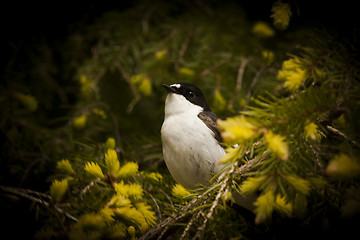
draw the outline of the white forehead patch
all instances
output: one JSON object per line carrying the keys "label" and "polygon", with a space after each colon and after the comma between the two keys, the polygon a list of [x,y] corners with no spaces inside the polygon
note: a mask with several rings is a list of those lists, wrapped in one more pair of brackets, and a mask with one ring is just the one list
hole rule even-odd
{"label": "white forehead patch", "polygon": [[179,84],[173,84],[169,86],[172,87],[180,88],[182,86]]}

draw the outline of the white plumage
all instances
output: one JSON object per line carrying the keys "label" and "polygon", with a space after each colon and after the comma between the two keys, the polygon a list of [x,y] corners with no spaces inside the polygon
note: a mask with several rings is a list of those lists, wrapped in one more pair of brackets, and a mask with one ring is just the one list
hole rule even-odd
{"label": "white plumage", "polygon": [[183,96],[179,94],[168,93],[165,104],[165,118],[162,126],[161,133],[163,148],[163,155],[167,166],[171,174],[176,181],[185,187],[193,189],[198,184],[208,185],[208,182],[211,178],[211,173],[218,173],[222,168],[217,163],[225,153],[224,149],[221,147],[214,137],[214,134],[197,115],[204,110],[201,107],[190,102]]}

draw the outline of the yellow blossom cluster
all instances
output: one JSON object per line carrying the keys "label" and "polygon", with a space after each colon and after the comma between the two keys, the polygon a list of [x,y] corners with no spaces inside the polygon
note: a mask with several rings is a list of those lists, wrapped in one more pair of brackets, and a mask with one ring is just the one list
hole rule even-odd
{"label": "yellow blossom cluster", "polygon": [[233,161],[237,159],[241,153],[243,148],[242,145],[237,145],[235,146],[226,148],[225,150],[226,154],[219,160],[217,164],[220,165],[225,164],[229,162]]}
{"label": "yellow blossom cluster", "polygon": [[52,201],[56,203],[61,201],[68,188],[68,180],[65,179],[61,180],[57,180],[55,179],[50,187],[50,195],[52,199]]}
{"label": "yellow blossom cluster", "polygon": [[274,57],[274,52],[270,50],[263,50],[262,53],[262,58],[264,62],[268,65],[271,65],[274,61],[275,55]]}
{"label": "yellow blossom cluster", "polygon": [[[112,179],[122,178],[126,178],[137,174],[138,172],[138,164],[133,162],[128,162],[123,165],[125,166],[120,167],[120,163],[117,154],[115,150],[111,148],[109,148],[105,154],[105,165],[107,169],[107,175]],[[87,162],[84,169],[87,173],[94,177],[100,178],[100,179],[104,180],[105,176],[102,170],[98,164],[94,162]]]}
{"label": "yellow blossom cluster", "polygon": [[251,123],[243,116],[235,116],[237,117],[232,117],[228,118],[225,120],[218,120],[217,123],[219,127],[222,131],[222,135],[224,142],[230,144],[237,143],[239,144],[249,140],[255,137],[256,133],[257,127]]}
{"label": "yellow blossom cluster", "polygon": [[82,129],[85,128],[88,120],[89,115],[92,113],[102,118],[103,119],[107,119],[107,115],[106,115],[105,111],[99,108],[93,108],[92,110],[88,110],[83,112],[79,115],[74,118],[73,122],[73,126],[78,129]]}
{"label": "yellow blossom cluster", "polygon": [[74,171],[70,162],[68,159],[64,159],[57,162],[56,168],[61,172],[63,172],[71,175],[75,173],[75,171]]}
{"label": "yellow blossom cluster", "polygon": [[180,75],[191,76],[195,75],[195,72],[191,69],[186,67],[182,67],[179,69],[179,73]]}
{"label": "yellow blossom cluster", "polygon": [[139,74],[132,76],[130,80],[130,83],[136,87],[141,95],[146,96],[150,96],[152,92],[152,86],[150,78],[145,74]]}
{"label": "yellow blossom cluster", "polygon": [[92,88],[92,84],[93,84],[92,80],[87,77],[88,76],[82,75],[79,79],[79,80],[81,87],[81,92],[84,96],[88,96],[89,95]]}
{"label": "yellow blossom cluster", "polygon": [[253,32],[251,33],[258,37],[263,38],[267,38],[272,37],[275,35],[275,31],[273,29],[268,23],[261,21],[259,21],[254,24],[251,31]]}
{"label": "yellow blossom cluster", "polygon": [[161,60],[165,58],[168,52],[167,49],[163,49],[155,52],[155,57],[157,60]]}
{"label": "yellow blossom cluster", "polygon": [[256,225],[264,222],[270,218],[273,211],[276,210],[289,216],[290,216],[293,210],[292,204],[289,202],[287,202],[286,197],[279,194],[275,195],[273,191],[267,191],[258,197],[254,204],[256,208],[255,211],[256,215],[255,220]]}
{"label": "yellow blossom cluster", "polygon": [[292,16],[291,8],[289,3],[285,3],[280,0],[273,4],[272,9],[271,8],[272,13],[271,17],[273,18],[273,22],[276,27],[281,30],[283,30],[287,28],[289,24],[290,20],[291,15]]}
{"label": "yellow blossom cluster", "polygon": [[163,176],[160,173],[156,172],[144,173],[146,172],[141,172],[141,174],[150,179],[157,182],[161,182],[163,180]]}
{"label": "yellow blossom cluster", "polygon": [[307,78],[308,76],[307,72],[303,69],[303,65],[299,59],[295,57],[288,60],[284,62],[282,68],[278,73],[277,77],[280,81],[281,80],[285,81],[284,86],[288,89],[292,91],[294,91],[298,89]]}
{"label": "yellow blossom cluster", "polygon": [[[71,228],[69,235],[70,239],[100,239],[104,238],[108,239],[136,239],[136,234],[142,234],[152,226],[156,224],[156,217],[150,205],[146,203],[143,197],[144,191],[142,187],[137,183],[131,183],[129,177],[136,175],[138,172],[138,164],[133,162],[128,162],[121,166],[115,149],[116,141],[112,138],[108,138],[106,142],[107,151],[104,155],[104,165],[100,165],[95,161],[86,162],[84,168],[85,172],[92,177],[99,178],[102,184],[110,184],[111,189],[115,191],[108,201],[100,210],[84,214],[78,218],[78,222]],[[68,178],[61,180],[54,180],[50,188],[50,193],[53,203],[60,203],[68,188]],[[57,163],[57,169],[64,173],[75,176],[77,176],[69,160],[64,158]],[[155,181],[162,181],[162,175],[158,173],[150,173],[146,176]]]}
{"label": "yellow blossom cluster", "polygon": [[305,125],[304,130],[306,138],[310,139],[314,141],[321,138],[321,135],[319,133],[318,127],[314,122],[310,122]]}
{"label": "yellow blossom cluster", "polygon": [[115,139],[113,138],[108,138],[106,142],[106,147],[109,149],[114,149],[116,145]]}
{"label": "yellow blossom cluster", "polygon": [[156,217],[150,206],[149,206],[142,201],[143,191],[142,187],[135,183],[131,184],[127,184],[122,181],[119,183],[115,184],[115,193],[108,203],[106,204],[106,208],[111,209],[111,213],[121,217],[131,222],[137,226],[143,232],[147,230],[149,226],[151,226],[155,224]]}
{"label": "yellow blossom cluster", "polygon": [[268,131],[265,135],[265,139],[267,144],[268,144],[268,149],[273,153],[278,156],[281,160],[288,160],[289,156],[289,149],[284,137],[280,135],[276,134],[275,135],[272,131]]}
{"label": "yellow blossom cluster", "polygon": [[336,178],[345,179],[349,179],[353,178],[358,177],[360,176],[360,163],[359,159],[355,158],[354,156],[343,153],[341,153],[332,158],[327,167],[326,166],[326,171],[325,171],[327,175]]}
{"label": "yellow blossom cluster", "polygon": [[[254,194],[260,190],[265,192],[261,195],[260,195],[254,203],[256,216],[255,222],[258,224],[263,222],[270,218],[273,211],[275,210],[290,216],[293,211],[293,200],[291,203],[286,195],[275,194],[271,182],[272,179],[270,175],[263,175],[265,176],[250,177],[245,180],[240,187],[240,192],[246,195],[250,195]],[[309,194],[311,189],[311,185],[310,182],[298,176],[294,175],[282,175],[281,179],[282,179],[300,195],[305,196]]]}
{"label": "yellow blossom cluster", "polygon": [[256,192],[261,189],[263,184],[264,184],[267,179],[267,177],[265,176],[262,176],[258,177],[250,177],[243,181],[241,186],[240,187],[240,191],[245,194],[248,195],[250,195]]}
{"label": "yellow blossom cluster", "polygon": [[172,189],[172,195],[178,198],[183,198],[188,196],[192,194],[191,193],[185,189],[182,185],[179,184],[175,184]]}

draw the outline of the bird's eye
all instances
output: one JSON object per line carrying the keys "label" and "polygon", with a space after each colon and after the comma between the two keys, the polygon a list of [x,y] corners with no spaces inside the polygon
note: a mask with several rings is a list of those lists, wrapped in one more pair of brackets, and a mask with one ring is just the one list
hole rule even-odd
{"label": "bird's eye", "polygon": [[188,94],[190,97],[194,97],[195,95],[195,93],[191,91],[189,91]]}

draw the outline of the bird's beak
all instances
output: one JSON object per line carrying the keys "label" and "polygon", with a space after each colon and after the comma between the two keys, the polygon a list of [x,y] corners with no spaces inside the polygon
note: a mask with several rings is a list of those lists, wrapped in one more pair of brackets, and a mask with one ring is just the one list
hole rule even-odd
{"label": "bird's beak", "polygon": [[163,83],[163,87],[167,90],[168,93],[178,93],[177,89],[168,85],[164,84]]}

